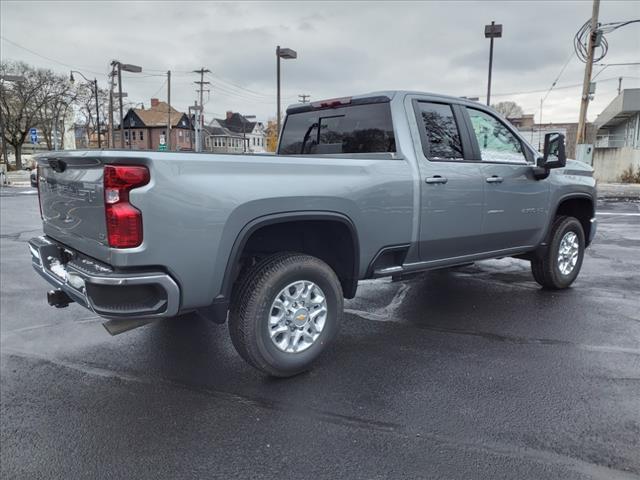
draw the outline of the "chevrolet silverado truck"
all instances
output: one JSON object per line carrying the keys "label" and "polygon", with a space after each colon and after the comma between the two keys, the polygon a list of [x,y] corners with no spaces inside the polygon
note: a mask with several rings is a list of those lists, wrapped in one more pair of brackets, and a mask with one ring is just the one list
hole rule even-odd
{"label": "chevrolet silverado truck", "polygon": [[49,304],[61,308],[75,301],[106,319],[105,327],[114,334],[157,319],[195,313],[219,323],[228,321],[231,339],[239,354],[253,366],[270,375],[285,377],[306,371],[337,335],[343,313],[343,299],[355,297],[359,280],[451,267],[491,258],[516,257],[530,261],[533,277],[544,289],[567,289],[575,280],[595,231],[596,191],[591,166],[566,159],[562,134],[546,134],[543,154],[538,153],[514,127],[491,108],[463,98],[404,91],[388,91],[288,107],[276,155],[255,155],[137,151],[87,151],[53,152],[38,156],[38,188],[44,235],[29,241],[34,269],[56,288],[48,293]]}

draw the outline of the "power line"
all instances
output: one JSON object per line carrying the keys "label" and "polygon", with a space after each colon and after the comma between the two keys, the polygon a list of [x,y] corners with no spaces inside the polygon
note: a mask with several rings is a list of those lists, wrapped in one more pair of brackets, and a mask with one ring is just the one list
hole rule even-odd
{"label": "power line", "polygon": [[10,40],[3,36],[0,36],[2,40],[28,52],[32,53],[32,54],[49,61],[72,69],[86,72],[95,74],[96,75],[104,75],[106,72],[99,72],[87,69],[80,68],[80,67],[68,64],[52,58],[41,54],[33,50],[16,43]]}
{"label": "power line", "polygon": [[[547,89],[540,89],[538,90],[534,90],[514,92],[502,93],[495,94],[493,92],[491,96],[502,96],[500,97],[539,93],[543,93],[547,91]],[[559,86],[555,87],[555,90],[568,89],[577,87],[582,86],[581,82],[580,84],[575,84]],[[598,81],[601,83],[610,81],[615,80],[617,81],[619,77],[610,77]],[[628,76],[623,76],[623,78],[632,79],[639,79],[640,77]],[[482,95],[466,95],[469,97],[478,97]]]}
{"label": "power line", "polygon": [[562,67],[560,71],[548,90],[542,100],[544,102],[553,88],[555,88],[555,87],[561,76],[572,59],[576,51],[572,51]]}

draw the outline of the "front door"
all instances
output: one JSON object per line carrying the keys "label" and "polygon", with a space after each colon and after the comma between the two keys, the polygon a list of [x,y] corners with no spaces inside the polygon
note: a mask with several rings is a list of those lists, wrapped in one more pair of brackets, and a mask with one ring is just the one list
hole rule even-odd
{"label": "front door", "polygon": [[485,205],[482,242],[487,250],[491,251],[537,245],[548,218],[549,182],[545,180],[538,180],[533,175],[533,155],[527,153],[526,147],[514,132],[501,120],[489,112],[466,106],[467,120],[471,130],[474,154],[481,161],[480,168],[485,185]]}
{"label": "front door", "polygon": [[480,239],[482,228],[484,178],[480,168],[480,162],[470,160],[471,150],[469,138],[461,133],[459,126],[463,121],[462,112],[458,106],[445,103],[421,101],[413,101],[423,152],[417,152],[421,181],[420,244],[420,261],[441,261],[445,263],[455,263],[458,258],[482,252],[483,248]]}

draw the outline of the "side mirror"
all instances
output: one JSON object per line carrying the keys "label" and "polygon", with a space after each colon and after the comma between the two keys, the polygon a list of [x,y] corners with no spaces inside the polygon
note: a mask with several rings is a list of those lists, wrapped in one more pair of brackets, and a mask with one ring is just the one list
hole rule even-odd
{"label": "side mirror", "polygon": [[544,140],[544,147],[543,156],[538,161],[538,166],[546,169],[561,168],[566,165],[565,142],[565,138],[563,134],[557,133],[546,133]]}

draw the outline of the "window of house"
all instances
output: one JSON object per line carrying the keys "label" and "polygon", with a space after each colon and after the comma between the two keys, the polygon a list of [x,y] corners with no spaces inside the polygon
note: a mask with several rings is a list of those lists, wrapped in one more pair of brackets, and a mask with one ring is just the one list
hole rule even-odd
{"label": "window of house", "polygon": [[128,141],[129,137],[129,132],[127,129],[124,133],[125,140],[126,138]]}
{"label": "window of house", "polygon": [[131,132],[132,136],[132,141],[135,141],[136,139],[136,132],[135,130]]}
{"label": "window of house", "polygon": [[178,130],[178,135],[181,139],[183,135],[183,134],[182,130]]}
{"label": "window of house", "polygon": [[140,140],[144,140],[143,132],[145,131],[142,130],[140,131],[139,132],[139,138]]}
{"label": "window of house", "polygon": [[471,108],[467,108],[475,136],[477,140],[481,155],[482,161],[505,162],[527,162],[521,141],[510,131],[506,125],[495,117],[485,112]]}
{"label": "window of house", "polygon": [[427,157],[431,159],[440,160],[462,160],[464,158],[460,135],[451,105],[445,104],[426,102],[417,102],[418,115],[422,121],[422,127],[426,135],[427,145],[423,146]]}

